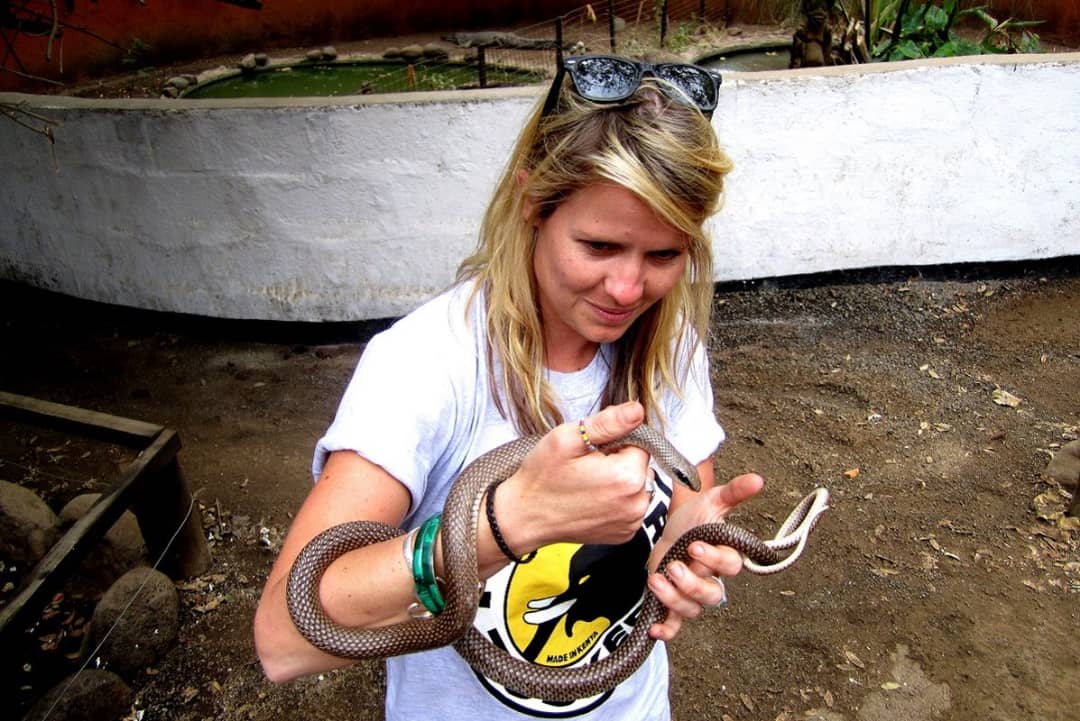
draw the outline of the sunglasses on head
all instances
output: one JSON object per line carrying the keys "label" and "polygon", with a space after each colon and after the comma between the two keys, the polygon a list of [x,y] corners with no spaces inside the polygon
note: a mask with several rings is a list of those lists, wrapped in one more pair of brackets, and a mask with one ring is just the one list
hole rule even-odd
{"label": "sunglasses on head", "polygon": [[602,55],[569,56],[561,61],[540,117],[550,115],[556,107],[564,75],[569,73],[576,93],[590,102],[613,103],[627,99],[638,89],[644,76],[648,74],[662,81],[658,84],[662,92],[678,102],[698,109],[709,118],[717,105],[720,76],[698,65],[674,63],[642,63],[624,58]]}

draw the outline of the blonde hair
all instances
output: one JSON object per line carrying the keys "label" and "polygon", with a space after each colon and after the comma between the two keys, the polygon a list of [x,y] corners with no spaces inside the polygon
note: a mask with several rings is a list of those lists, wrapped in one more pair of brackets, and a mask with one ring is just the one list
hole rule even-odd
{"label": "blonde hair", "polygon": [[476,251],[459,266],[458,281],[475,280],[474,293],[482,289],[485,303],[489,381],[498,409],[523,434],[543,433],[563,421],[544,376],[545,346],[532,260],[536,239],[534,225],[526,221],[523,204],[528,196],[540,220],[549,217],[564,200],[581,188],[599,182],[614,183],[636,194],[662,219],[688,238],[686,271],[673,289],[641,316],[613,346],[610,374],[600,407],[633,399],[643,403],[647,418],[663,424],[658,402],[665,387],[678,392],[677,378],[687,370],[674,368],[676,354],[683,352],[688,363],[694,345],[706,337],[712,301],[712,251],[701,224],[719,208],[724,179],[732,166],[703,113],[667,98],[649,77],[632,97],[617,104],[598,104],[582,99],[565,82],[557,109],[544,118],[539,104],[523,130],[484,217]]}

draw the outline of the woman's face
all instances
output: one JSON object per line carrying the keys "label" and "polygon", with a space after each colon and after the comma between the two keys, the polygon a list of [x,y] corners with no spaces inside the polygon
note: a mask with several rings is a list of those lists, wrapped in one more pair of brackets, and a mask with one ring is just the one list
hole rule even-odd
{"label": "woman's face", "polygon": [[[618,340],[636,319],[671,290],[683,275],[687,260],[687,236],[658,218],[652,210],[632,192],[614,184],[596,183],[572,193],[547,219],[533,220],[539,230],[532,264],[537,282],[548,366],[555,371],[578,370],[589,363],[598,344]],[[526,218],[534,218],[534,205],[526,203]]]}

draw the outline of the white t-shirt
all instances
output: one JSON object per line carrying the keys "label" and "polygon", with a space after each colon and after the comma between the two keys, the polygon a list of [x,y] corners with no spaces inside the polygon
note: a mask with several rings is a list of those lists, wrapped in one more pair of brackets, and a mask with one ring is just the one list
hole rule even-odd
{"label": "white t-shirt", "polygon": [[[451,484],[471,460],[519,435],[497,409],[490,391],[484,335],[483,297],[478,294],[466,315],[469,284],[448,290],[370,340],[344,395],[333,423],[316,447],[312,471],[317,479],[330,451],[352,449],[396,477],[409,491],[413,502],[403,527],[411,529],[442,509]],[[541,549],[528,564],[511,564],[487,581],[475,622],[477,630],[516,656],[550,665],[569,666],[605,657],[630,631],[641,604],[647,556],[662,533],[672,492],[671,482],[658,472],[658,491],[637,538],[621,546],[552,545]],[[610,692],[564,705],[521,698],[474,672],[451,647],[387,659],[387,721],[559,718],[592,719],[669,719],[668,664],[664,645],[660,642],[636,674]],[[725,435],[714,417],[706,354],[699,344],[678,398],[670,392],[661,399],[665,435],[685,457],[697,464],[713,453]],[[595,413],[608,376],[610,348],[604,345],[587,368],[574,373],[546,373],[565,420],[576,420]]]}

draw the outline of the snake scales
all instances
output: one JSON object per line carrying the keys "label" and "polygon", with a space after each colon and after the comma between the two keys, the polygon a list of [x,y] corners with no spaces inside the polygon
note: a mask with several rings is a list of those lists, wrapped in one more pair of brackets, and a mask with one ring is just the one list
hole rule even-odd
{"label": "snake scales", "polygon": [[[470,463],[451,487],[442,516],[443,565],[447,582],[443,591],[445,610],[431,619],[416,619],[393,626],[371,629],[342,627],[327,617],[319,601],[319,579],[333,560],[352,550],[402,535],[402,530],[382,523],[359,521],[333,526],[312,539],[295,559],[287,584],[287,606],[297,629],[316,647],[335,656],[354,659],[393,656],[452,644],[462,657],[482,675],[519,693],[553,702],[565,702],[602,693],[628,678],[645,660],[655,641],[647,636],[649,626],[664,619],[668,609],[647,589],[632,634],[606,658],[587,665],[568,668],[549,667],[516,659],[484,638],[472,625],[479,602],[480,587],[477,577],[476,542],[481,501],[487,488],[513,474],[540,437],[531,435],[493,449]],[[696,540],[733,547],[743,554],[747,571],[762,574],[780,571],[795,560],[819,514],[826,509],[827,492],[820,488],[800,502],[773,541],[764,542],[747,531],[726,523],[705,524],[689,530],[668,550],[657,569],[662,572],[671,560],[688,558],[687,547]],[[599,450],[610,453],[630,444],[646,450],[666,473],[696,491],[701,487],[695,467],[681,456],[657,431],[642,425],[620,440],[601,445]],[[797,545],[797,549],[781,562],[778,550]]]}

